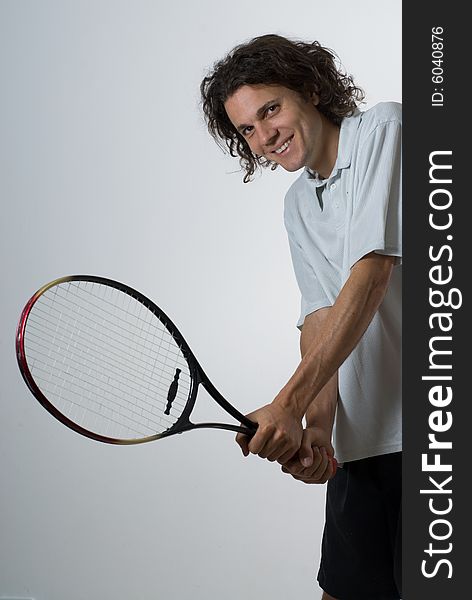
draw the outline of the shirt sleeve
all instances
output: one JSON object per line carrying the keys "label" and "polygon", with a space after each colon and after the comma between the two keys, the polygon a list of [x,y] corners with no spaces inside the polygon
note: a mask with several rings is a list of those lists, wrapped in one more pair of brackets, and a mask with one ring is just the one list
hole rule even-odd
{"label": "shirt sleeve", "polygon": [[295,239],[295,238],[286,219],[285,223],[288,235],[291,256],[296,278],[301,294],[301,299],[300,316],[296,326],[301,330],[307,315],[323,307],[332,306],[313,268],[309,262],[302,248]]}
{"label": "shirt sleeve", "polygon": [[402,253],[401,206],[401,120],[391,120],[377,125],[360,147],[357,167],[355,171],[354,194],[352,201],[352,214],[349,239],[349,265],[350,269],[361,258],[372,251],[401,258]]}

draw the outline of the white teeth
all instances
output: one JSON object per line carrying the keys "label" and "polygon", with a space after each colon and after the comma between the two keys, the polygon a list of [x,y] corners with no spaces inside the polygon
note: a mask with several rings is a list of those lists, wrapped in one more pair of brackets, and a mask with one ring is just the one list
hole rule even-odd
{"label": "white teeth", "polygon": [[291,139],[290,139],[284,143],[281,147],[276,150],[275,151],[276,154],[280,154],[281,153],[290,145],[291,141]]}

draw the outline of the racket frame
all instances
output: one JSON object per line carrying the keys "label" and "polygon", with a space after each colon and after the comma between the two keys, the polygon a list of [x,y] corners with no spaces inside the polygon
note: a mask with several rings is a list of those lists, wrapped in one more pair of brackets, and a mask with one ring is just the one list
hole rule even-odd
{"label": "racket frame", "polygon": [[[224,398],[207,376],[179,330],[167,315],[152,301],[141,293],[129,286],[114,280],[98,276],[86,275],[74,275],[58,278],[43,286],[32,296],[25,306],[20,317],[16,333],[16,355],[20,371],[26,384],[34,396],[46,410],[62,423],[71,429],[84,436],[104,443],[120,445],[133,445],[152,441],[186,431],[203,428],[221,429],[239,432],[251,436],[255,433],[258,425],[241,413]],[[177,421],[168,429],[163,432],[140,438],[130,439],[122,439],[105,436],[89,430],[74,422],[66,416],[48,400],[36,383],[28,365],[25,349],[25,335],[28,318],[34,305],[41,296],[50,289],[56,286],[75,281],[80,281],[107,285],[129,295],[142,304],[155,315],[166,328],[180,349],[189,367],[191,386],[185,407]],[[224,409],[242,425],[237,425],[222,423],[194,423],[190,421],[190,416],[195,405],[198,389],[201,384],[220,407]]]}

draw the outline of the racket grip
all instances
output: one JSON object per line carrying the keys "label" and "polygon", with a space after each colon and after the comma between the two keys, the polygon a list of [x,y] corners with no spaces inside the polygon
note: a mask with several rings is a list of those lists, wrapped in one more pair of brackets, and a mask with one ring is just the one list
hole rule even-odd
{"label": "racket grip", "polygon": [[338,462],[337,462],[336,458],[332,457],[330,457],[330,459],[333,469],[333,473],[332,477],[334,477],[336,474],[338,466]]}
{"label": "racket grip", "polygon": [[245,419],[245,420],[241,422],[241,426],[237,428],[239,432],[251,437],[256,433],[258,426],[258,424],[246,418]]}
{"label": "racket grip", "polygon": [[248,417],[241,415],[241,432],[252,437],[254,435],[258,428],[258,424],[248,418]]}

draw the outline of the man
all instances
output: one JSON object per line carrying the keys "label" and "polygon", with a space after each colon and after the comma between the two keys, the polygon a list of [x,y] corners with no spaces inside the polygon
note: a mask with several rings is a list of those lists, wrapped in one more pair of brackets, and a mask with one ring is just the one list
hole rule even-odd
{"label": "man", "polygon": [[[388,600],[400,598],[401,432],[401,105],[383,103],[361,113],[356,105],[364,98],[361,90],[336,65],[334,55],[319,44],[294,41],[268,34],[237,47],[218,63],[201,84],[203,108],[211,135],[239,159],[248,183],[258,167],[281,167],[291,172],[304,170],[285,195],[285,220],[294,268],[302,296],[300,321],[302,360],[292,376],[273,401],[249,415],[260,427],[251,439],[239,434],[236,439],[246,457],[250,453],[281,463],[283,471],[306,483],[328,483],[321,564],[318,576],[325,600]],[[335,472],[334,453],[342,468]]]}

